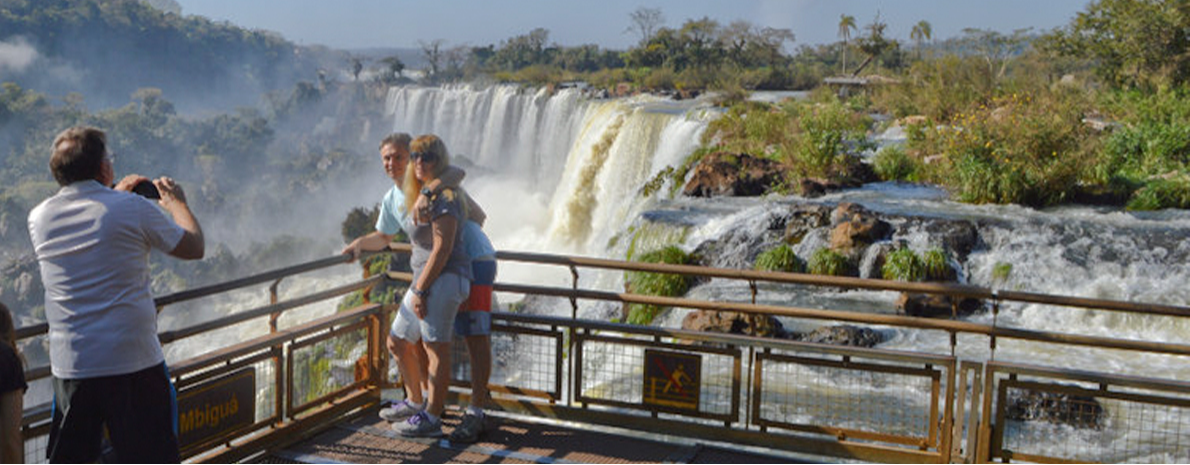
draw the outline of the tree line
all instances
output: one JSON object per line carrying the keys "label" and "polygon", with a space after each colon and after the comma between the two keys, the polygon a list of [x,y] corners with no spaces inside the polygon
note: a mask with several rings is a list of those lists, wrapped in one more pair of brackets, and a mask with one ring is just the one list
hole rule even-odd
{"label": "tree line", "polygon": [[340,68],[346,54],[320,47],[300,47],[272,32],[239,28],[229,23],[213,21],[200,16],[186,16],[160,10],[138,0],[0,0],[0,41],[22,44],[40,57],[23,69],[7,69],[5,79],[39,91],[60,95],[76,91],[96,106],[120,105],[140,87],[161,88],[177,105],[196,110],[204,109],[235,107],[237,102],[254,102],[262,92],[290,86],[302,79],[311,79],[320,68]]}
{"label": "tree line", "polygon": [[[808,100],[770,105],[753,102],[736,103],[703,134],[703,145],[673,175],[680,178],[702,156],[718,152],[766,157],[787,166],[789,175],[775,190],[798,186],[805,177],[823,178],[842,186],[854,181],[869,145],[864,134],[898,126],[907,136],[906,142],[885,147],[869,158],[878,180],[936,184],[946,189],[956,201],[1046,207],[1067,203],[1112,205],[1137,210],[1190,207],[1190,50],[1190,8],[1180,0],[1100,0],[1091,2],[1066,25],[1044,33],[1021,30],[1006,33],[967,28],[963,35],[903,53],[894,39],[878,40],[883,29],[880,22],[869,24],[867,34],[852,41],[862,57],[837,63],[838,69],[887,76],[859,91],[819,86]],[[840,21],[840,44],[850,41],[855,21],[845,16]],[[930,28],[921,22],[911,35],[924,45]],[[874,113],[889,117],[882,122],[862,121]]]}

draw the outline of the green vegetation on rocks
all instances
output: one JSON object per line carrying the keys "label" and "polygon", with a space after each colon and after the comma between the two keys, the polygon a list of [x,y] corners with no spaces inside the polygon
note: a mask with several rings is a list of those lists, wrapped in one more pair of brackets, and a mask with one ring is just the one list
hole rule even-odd
{"label": "green vegetation on rocks", "polygon": [[794,253],[793,249],[786,244],[782,244],[765,251],[758,255],[754,264],[754,269],[764,271],[770,271],[793,272],[800,273],[805,271],[806,267],[805,262]]}
{"label": "green vegetation on rocks", "polygon": [[906,248],[902,248],[889,253],[882,268],[882,275],[884,279],[913,282],[922,280],[925,274],[925,269],[924,264],[918,255],[910,249]]}
{"label": "green vegetation on rocks", "polygon": [[919,165],[910,158],[902,147],[898,146],[888,146],[881,149],[877,154],[873,162],[873,169],[879,178],[886,181],[898,181],[915,182],[919,180],[918,169]]}
{"label": "green vegetation on rocks", "polygon": [[849,274],[851,266],[848,259],[843,255],[828,248],[822,248],[815,251],[808,262],[807,269],[811,274],[833,276],[845,276]]}
{"label": "green vegetation on rocks", "polygon": [[[863,29],[872,33],[855,40],[858,50],[871,56],[869,71],[888,77],[843,103],[822,87],[808,101],[771,104],[748,102],[734,104],[704,132],[703,147],[672,175],[678,180],[706,152],[744,153],[780,161],[791,167],[791,178],[806,177],[840,181],[864,146],[853,130],[884,129],[862,123],[869,112],[890,115],[903,125],[909,139],[903,147],[888,147],[876,155],[871,167],[880,179],[930,183],[946,188],[956,200],[969,203],[1019,204],[1038,208],[1072,202],[1111,202],[1132,209],[1186,208],[1190,163],[1190,75],[1183,34],[1151,34],[1143,31],[1180,31],[1190,27],[1190,17],[1176,0],[1099,0],[1091,3],[1066,26],[1042,35],[1019,30],[1009,34],[973,29],[929,47],[930,53],[905,54],[898,43],[883,36],[879,21]],[[816,68],[802,60],[835,59],[849,50],[845,42],[829,50],[803,48],[794,61],[794,69]],[[916,43],[922,47],[926,27],[918,26]]]}
{"label": "green vegetation on rocks", "polygon": [[860,163],[858,154],[870,145],[865,135],[870,119],[862,113],[853,110],[844,102],[828,94],[819,101],[805,101],[789,100],[776,104],[748,101],[733,105],[719,118],[711,122],[701,138],[702,147],[686,161],[686,165],[674,172],[674,179],[683,179],[689,168],[709,152],[744,153],[780,162],[789,168],[789,174],[797,179],[786,179],[790,183],[809,177],[840,181],[847,179],[856,164]]}
{"label": "green vegetation on rocks", "polygon": [[900,248],[889,253],[881,270],[883,279],[911,282],[926,281],[941,281],[946,279],[950,271],[949,258],[946,252],[941,249],[930,249],[920,255],[911,249],[907,248]]}
{"label": "green vegetation on rocks", "polygon": [[1154,210],[1166,208],[1190,209],[1190,178],[1183,174],[1173,179],[1158,179],[1151,181],[1133,195],[1126,206],[1131,210]]}
{"label": "green vegetation on rocks", "polygon": [[[631,293],[668,297],[677,297],[685,294],[694,281],[691,277],[675,274],[631,271],[626,273],[626,289]],[[632,260],[647,263],[690,264],[691,256],[676,246],[668,246],[663,248],[649,251]],[[655,305],[631,304],[628,308],[627,322],[632,324],[647,325],[661,312],[662,308]]]}
{"label": "green vegetation on rocks", "polygon": [[937,248],[926,250],[922,255],[922,262],[924,270],[924,276],[926,280],[935,281],[941,281],[946,279],[951,271],[949,260],[949,256],[945,250]]}

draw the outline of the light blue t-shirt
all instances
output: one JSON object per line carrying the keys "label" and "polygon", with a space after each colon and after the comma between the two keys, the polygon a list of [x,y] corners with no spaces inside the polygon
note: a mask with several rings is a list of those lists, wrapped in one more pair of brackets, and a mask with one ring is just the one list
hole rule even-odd
{"label": "light blue t-shirt", "polygon": [[494,259],[496,251],[479,224],[471,220],[465,222],[463,239],[465,248],[468,255],[472,260],[485,259]]}
{"label": "light blue t-shirt", "polygon": [[414,228],[412,216],[406,214],[405,199],[403,191],[398,187],[394,185],[384,197],[381,203],[380,210],[376,226],[376,230],[387,235],[394,235],[400,230],[404,230],[407,235],[411,235]]}
{"label": "light blue t-shirt", "polygon": [[[400,188],[394,185],[385,196],[382,201],[380,211],[376,225],[376,230],[389,235],[395,235],[399,229],[405,231],[407,236],[412,236],[415,229],[412,216],[406,214],[404,193]],[[468,256],[473,260],[494,258],[495,249],[479,224],[470,220],[466,220],[464,228],[463,243]]]}

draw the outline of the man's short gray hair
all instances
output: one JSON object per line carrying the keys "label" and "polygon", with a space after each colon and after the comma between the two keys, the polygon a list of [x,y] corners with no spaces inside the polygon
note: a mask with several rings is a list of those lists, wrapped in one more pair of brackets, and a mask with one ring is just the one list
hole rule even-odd
{"label": "man's short gray hair", "polygon": [[395,147],[408,149],[412,140],[411,134],[399,132],[397,133],[392,133],[385,137],[380,143],[378,149],[383,149],[384,146],[389,145],[394,145]]}

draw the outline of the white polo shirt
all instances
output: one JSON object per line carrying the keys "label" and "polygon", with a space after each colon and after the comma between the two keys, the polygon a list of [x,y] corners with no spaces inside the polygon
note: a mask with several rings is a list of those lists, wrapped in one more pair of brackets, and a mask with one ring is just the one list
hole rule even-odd
{"label": "white polo shirt", "polygon": [[166,252],[172,251],[184,235],[184,230],[149,200],[134,194],[112,190],[94,181],[83,181],[66,186],[29,212],[28,226],[45,289],[45,307],[49,330],[51,368],[54,376],[65,379],[88,378],[132,373],[164,362],[164,357],[157,335],[157,316],[150,289],[150,276],[147,258],[151,247]]}

